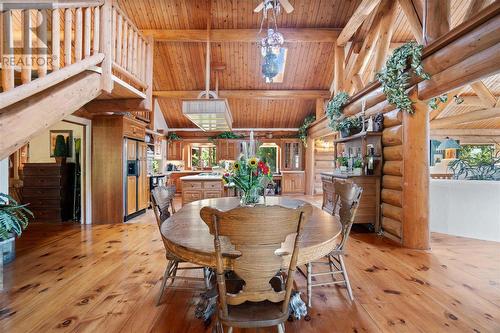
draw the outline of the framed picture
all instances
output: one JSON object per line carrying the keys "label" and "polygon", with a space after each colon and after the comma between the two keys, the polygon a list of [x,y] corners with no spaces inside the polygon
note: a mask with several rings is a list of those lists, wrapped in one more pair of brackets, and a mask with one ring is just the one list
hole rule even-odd
{"label": "framed picture", "polygon": [[71,130],[50,130],[49,142],[50,152],[50,157],[54,157],[54,150],[56,141],[56,137],[59,135],[63,135],[64,138],[67,146],[67,150],[68,154],[67,157],[72,157],[73,137],[73,131]]}

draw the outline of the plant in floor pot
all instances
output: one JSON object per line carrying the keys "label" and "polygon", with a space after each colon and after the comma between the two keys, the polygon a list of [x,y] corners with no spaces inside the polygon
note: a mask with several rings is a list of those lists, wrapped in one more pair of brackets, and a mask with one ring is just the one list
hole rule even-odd
{"label": "plant in floor pot", "polygon": [[55,145],[53,154],[57,163],[60,164],[65,163],[66,159],[67,155],[68,157],[67,143],[63,135],[57,135],[55,142]]}
{"label": "plant in floor pot", "polygon": [[26,208],[27,204],[20,204],[10,196],[0,192],[0,275],[0,291],[3,284],[3,264],[7,264],[14,260],[15,256],[15,236],[19,237],[27,226],[30,218],[34,217],[33,213],[28,209]]}
{"label": "plant in floor pot", "polygon": [[233,183],[240,192],[241,194],[240,204],[245,206],[257,204],[259,201],[264,189],[273,182],[270,168],[268,164],[256,157],[247,158],[242,157],[237,161],[235,162],[231,170],[223,176],[223,181],[229,184]]}

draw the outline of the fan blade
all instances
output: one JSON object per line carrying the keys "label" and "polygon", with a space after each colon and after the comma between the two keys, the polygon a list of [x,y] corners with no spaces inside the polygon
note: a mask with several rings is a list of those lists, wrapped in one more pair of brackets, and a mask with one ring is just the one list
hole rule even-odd
{"label": "fan blade", "polygon": [[260,11],[264,8],[264,2],[262,2],[254,9],[254,13],[255,11],[256,13]]}
{"label": "fan blade", "polygon": [[280,3],[287,13],[291,13],[294,9],[293,7],[288,0],[279,0]]}

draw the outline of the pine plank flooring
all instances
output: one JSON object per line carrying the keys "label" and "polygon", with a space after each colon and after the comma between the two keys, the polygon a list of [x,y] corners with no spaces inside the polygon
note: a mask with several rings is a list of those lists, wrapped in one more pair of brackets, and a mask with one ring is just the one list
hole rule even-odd
{"label": "pine plank flooring", "polygon": [[[164,249],[152,212],[148,213],[128,224],[92,226],[32,224],[17,244],[17,259],[5,268],[5,290],[0,293],[0,332],[18,333],[33,332],[164,332],[171,333],[194,332],[211,332],[211,328],[193,316],[197,299],[195,293],[167,290],[160,307],[155,305],[165,264]],[[352,233],[346,260],[355,296],[355,302],[348,301],[345,289],[333,286],[314,288],[313,308],[310,321],[286,322],[286,332],[500,332],[500,243],[482,241],[439,234],[432,234],[432,251],[417,251],[405,249],[373,234]],[[235,332],[276,332],[275,328],[256,330],[235,330]],[[305,292],[305,279],[298,274],[296,279],[300,288]],[[318,203],[318,197],[306,197],[312,201]]]}

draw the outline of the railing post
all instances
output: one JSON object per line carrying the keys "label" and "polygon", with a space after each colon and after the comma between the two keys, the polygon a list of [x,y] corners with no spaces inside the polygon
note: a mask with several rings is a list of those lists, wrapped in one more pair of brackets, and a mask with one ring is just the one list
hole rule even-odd
{"label": "railing post", "polygon": [[145,74],[147,87],[146,92],[145,108],[149,110],[153,110],[153,60],[154,40],[150,35],[148,38],[147,36],[146,56],[145,60],[146,64],[145,68],[146,72]]}
{"label": "railing post", "polygon": [[7,10],[0,13],[1,16],[0,25],[2,29],[0,32],[2,50],[1,54],[2,58],[2,72],[1,70],[2,78],[2,82],[3,92],[14,88],[14,66],[11,65],[11,61],[13,56],[13,37],[12,18],[12,14],[10,10]]}
{"label": "railing post", "polygon": [[106,0],[101,9],[100,50],[105,56],[103,61],[101,65],[102,71],[101,88],[110,94],[113,88],[112,73],[112,58],[113,54],[112,49],[112,34],[114,33],[112,29],[112,4],[111,0]]}

